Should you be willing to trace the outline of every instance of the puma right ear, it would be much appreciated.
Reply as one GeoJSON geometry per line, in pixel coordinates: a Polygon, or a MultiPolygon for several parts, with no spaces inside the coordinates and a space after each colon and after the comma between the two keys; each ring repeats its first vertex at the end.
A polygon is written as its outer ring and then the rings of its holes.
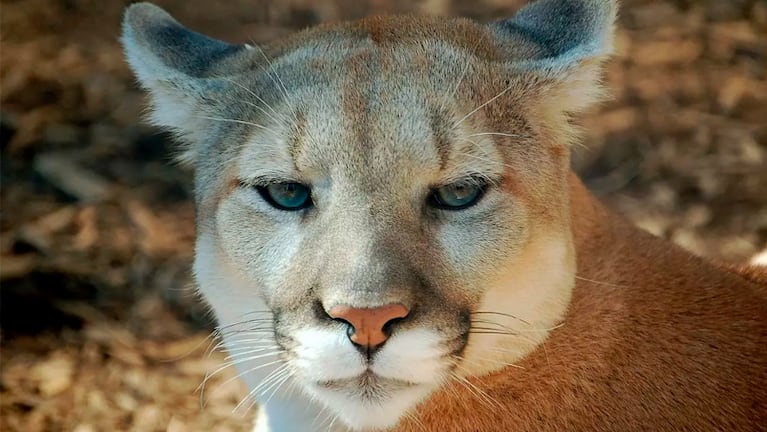
{"type": "Polygon", "coordinates": [[[514,17],[492,24],[493,29],[504,45],[532,47],[520,57],[516,56],[508,62],[512,70],[529,72],[559,82],[555,90],[557,103],[563,111],[572,112],[584,109],[600,97],[601,92],[598,83],[601,71],[600,62],[612,53],[613,29],[617,11],[617,2],[613,0],[539,0],[521,9],[514,17]]]}
{"type": "Polygon", "coordinates": [[[142,85],[151,95],[153,108],[151,118],[155,124],[170,129],[189,144],[180,159],[188,161],[192,159],[196,151],[194,147],[202,142],[202,134],[209,123],[205,118],[212,101],[225,99],[220,96],[231,90],[231,77],[255,66],[253,51],[246,45],[235,45],[213,39],[185,28],[161,8],[148,3],[138,3],[130,6],[125,12],[122,30],[122,41],[128,62],[142,85]]]}

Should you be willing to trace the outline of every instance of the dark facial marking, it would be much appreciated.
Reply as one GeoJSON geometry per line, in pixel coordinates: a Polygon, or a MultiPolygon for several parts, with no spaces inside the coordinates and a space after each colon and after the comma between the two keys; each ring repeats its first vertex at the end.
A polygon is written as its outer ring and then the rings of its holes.
{"type": "Polygon", "coordinates": [[[429,112],[429,119],[430,125],[434,139],[434,144],[440,159],[440,169],[444,170],[449,160],[451,149],[449,133],[451,126],[447,120],[445,113],[437,110],[433,110],[429,112]]]}

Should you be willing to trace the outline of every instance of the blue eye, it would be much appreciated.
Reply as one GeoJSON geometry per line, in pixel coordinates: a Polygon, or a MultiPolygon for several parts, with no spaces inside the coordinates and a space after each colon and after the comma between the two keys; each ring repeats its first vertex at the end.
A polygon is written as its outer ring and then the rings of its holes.
{"type": "Polygon", "coordinates": [[[484,194],[485,186],[474,181],[461,181],[434,189],[429,197],[429,201],[432,206],[440,209],[449,210],[461,210],[475,205],[484,194]]]}
{"type": "Polygon", "coordinates": [[[272,206],[281,210],[292,211],[297,211],[309,207],[313,204],[311,198],[311,193],[309,187],[299,183],[291,182],[282,182],[280,183],[273,183],[266,186],[257,186],[258,191],[264,199],[272,206]]]}

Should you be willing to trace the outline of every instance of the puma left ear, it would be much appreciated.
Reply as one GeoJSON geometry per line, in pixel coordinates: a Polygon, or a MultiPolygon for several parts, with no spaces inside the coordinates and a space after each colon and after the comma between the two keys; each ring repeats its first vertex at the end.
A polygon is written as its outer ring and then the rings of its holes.
{"type": "Polygon", "coordinates": [[[617,11],[617,0],[540,0],[523,8],[512,18],[492,24],[494,31],[505,46],[516,47],[508,62],[513,70],[529,72],[558,82],[555,96],[563,111],[573,112],[586,108],[599,98],[601,93],[598,83],[601,71],[600,64],[612,51],[613,29],[617,11]]]}
{"type": "Polygon", "coordinates": [[[152,100],[151,120],[157,125],[171,130],[187,144],[179,158],[190,163],[201,143],[208,124],[206,113],[211,109],[211,101],[226,99],[220,96],[231,91],[231,78],[237,74],[255,68],[256,62],[249,46],[238,44],[231,44],[216,40],[185,28],[161,8],[148,3],[138,3],[130,6],[125,12],[122,31],[122,41],[128,62],[143,87],[149,90],[152,100]]]}

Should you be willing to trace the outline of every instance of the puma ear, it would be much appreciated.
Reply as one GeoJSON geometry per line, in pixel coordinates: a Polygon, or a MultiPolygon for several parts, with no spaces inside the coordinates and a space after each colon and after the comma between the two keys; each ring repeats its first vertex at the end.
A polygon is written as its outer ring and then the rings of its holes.
{"type": "Polygon", "coordinates": [[[539,0],[521,9],[514,17],[492,24],[494,30],[505,46],[516,47],[509,64],[513,70],[530,72],[559,83],[554,88],[557,103],[565,112],[574,112],[584,109],[600,98],[602,90],[598,84],[601,72],[601,61],[612,53],[613,29],[617,11],[617,0],[539,0]]]}
{"type": "MultiPolygon", "coordinates": [[[[156,125],[170,129],[190,144],[199,143],[207,123],[204,118],[212,100],[220,100],[218,95],[230,88],[230,81],[226,78],[253,66],[251,46],[235,45],[215,40],[185,28],[161,8],[148,3],[138,3],[130,6],[125,12],[122,29],[122,41],[128,62],[142,86],[150,92],[153,107],[151,119],[156,125]]],[[[191,145],[180,158],[188,160],[193,158],[194,149],[191,145]]]]}

